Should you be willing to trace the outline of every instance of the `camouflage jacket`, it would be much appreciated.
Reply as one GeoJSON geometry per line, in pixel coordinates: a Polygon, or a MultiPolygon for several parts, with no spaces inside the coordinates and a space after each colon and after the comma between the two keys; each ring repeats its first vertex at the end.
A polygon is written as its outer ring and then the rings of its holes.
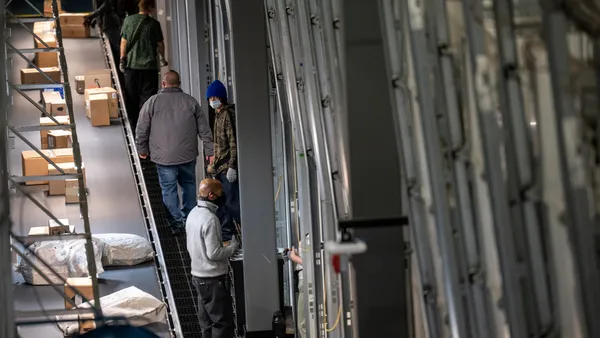
{"type": "Polygon", "coordinates": [[[221,111],[216,113],[213,130],[214,136],[214,159],[209,169],[209,173],[214,174],[218,174],[227,170],[228,168],[237,169],[237,137],[235,127],[235,113],[233,105],[226,105],[221,111]]]}

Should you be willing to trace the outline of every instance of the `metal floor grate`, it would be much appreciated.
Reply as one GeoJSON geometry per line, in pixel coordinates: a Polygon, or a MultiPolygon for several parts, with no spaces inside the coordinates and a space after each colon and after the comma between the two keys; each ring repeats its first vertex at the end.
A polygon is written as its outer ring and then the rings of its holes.
{"type": "Polygon", "coordinates": [[[190,275],[190,268],[191,262],[186,247],[186,240],[184,235],[173,236],[168,225],[167,218],[168,213],[162,201],[162,196],[155,165],[148,161],[142,161],[142,170],[156,226],[159,234],[159,238],[163,251],[163,255],[173,294],[182,331],[183,337],[201,337],[201,332],[197,312],[197,295],[194,287],[191,282],[190,275]]]}

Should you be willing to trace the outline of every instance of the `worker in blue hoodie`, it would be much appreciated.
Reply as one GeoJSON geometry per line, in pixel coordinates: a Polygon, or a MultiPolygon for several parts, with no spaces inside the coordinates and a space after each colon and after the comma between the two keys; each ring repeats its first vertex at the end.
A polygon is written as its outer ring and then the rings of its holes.
{"type": "Polygon", "coordinates": [[[240,211],[238,175],[237,156],[237,138],[235,126],[235,114],[234,105],[229,103],[226,88],[220,81],[217,80],[210,84],[207,90],[206,97],[210,107],[214,110],[214,122],[213,126],[214,144],[214,157],[207,169],[208,174],[216,178],[221,182],[226,199],[225,207],[219,208],[217,215],[221,223],[222,237],[224,242],[229,242],[237,232],[236,229],[241,224],[240,211]]]}

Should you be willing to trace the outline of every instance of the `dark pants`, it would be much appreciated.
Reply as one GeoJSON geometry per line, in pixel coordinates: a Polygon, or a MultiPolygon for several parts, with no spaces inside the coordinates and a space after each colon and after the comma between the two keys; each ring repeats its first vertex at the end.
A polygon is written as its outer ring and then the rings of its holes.
{"type": "Polygon", "coordinates": [[[232,301],[227,275],[211,278],[205,278],[193,277],[192,281],[198,293],[198,313],[202,334],[202,338],[234,338],[234,321],[232,301]]]}
{"type": "MultiPolygon", "coordinates": [[[[123,86],[125,86],[125,81],[124,74],[120,71],[119,67],[120,59],[120,40],[121,40],[119,28],[111,28],[104,31],[105,35],[107,36],[108,40],[113,56],[113,61],[116,68],[119,79],[119,83],[123,86]]],[[[121,89],[125,90],[124,88],[121,89]]]]}
{"type": "Polygon", "coordinates": [[[230,241],[237,232],[235,223],[241,224],[239,194],[239,185],[238,180],[232,183],[226,178],[226,172],[222,172],[215,177],[221,182],[226,198],[226,204],[217,210],[217,215],[221,223],[222,237],[223,241],[230,241]]]}
{"type": "Polygon", "coordinates": [[[130,121],[131,126],[134,136],[140,110],[143,105],[149,98],[157,93],[159,88],[159,79],[158,70],[149,70],[129,69],[129,68],[125,70],[125,78],[127,97],[127,101],[126,103],[128,116],[130,121]]]}
{"type": "Polygon", "coordinates": [[[166,166],[157,164],[156,166],[158,174],[159,182],[162,191],[163,201],[170,215],[169,222],[173,227],[183,227],[185,219],[197,203],[196,184],[196,175],[195,171],[196,165],[196,159],[186,164],[166,166]],[[182,201],[180,202],[178,191],[178,184],[181,188],[182,192],[182,201]]]}

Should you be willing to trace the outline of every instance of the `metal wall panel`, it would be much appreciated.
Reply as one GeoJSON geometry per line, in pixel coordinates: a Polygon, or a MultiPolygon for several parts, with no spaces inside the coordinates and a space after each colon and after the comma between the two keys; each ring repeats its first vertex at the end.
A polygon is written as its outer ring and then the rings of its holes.
{"type": "Polygon", "coordinates": [[[232,52],[236,85],[236,106],[240,192],[244,262],[245,305],[247,332],[271,330],[272,314],[279,309],[279,287],[276,252],[275,220],[273,200],[273,167],[270,135],[271,131],[269,101],[269,92],[266,31],[264,12],[264,4],[262,0],[232,0],[231,9],[233,45],[232,52]]]}
{"type": "MultiPolygon", "coordinates": [[[[383,40],[378,10],[372,3],[362,0],[348,0],[343,3],[343,23],[345,31],[345,47],[347,90],[347,107],[348,133],[350,137],[349,152],[350,166],[351,206],[353,218],[376,218],[402,215],[400,165],[397,151],[391,100],[386,71],[383,40]]],[[[407,304],[402,228],[356,230],[355,235],[367,242],[368,248],[366,253],[353,257],[356,279],[358,318],[359,333],[361,337],[408,337],[407,304]]]]}

